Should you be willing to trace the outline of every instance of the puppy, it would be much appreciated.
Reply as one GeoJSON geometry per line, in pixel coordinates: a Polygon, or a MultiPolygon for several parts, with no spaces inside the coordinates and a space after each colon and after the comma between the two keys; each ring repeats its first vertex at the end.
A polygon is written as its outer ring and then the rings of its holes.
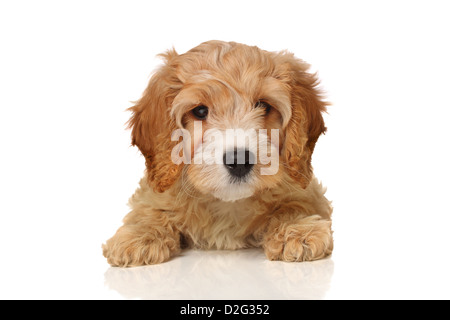
{"type": "Polygon", "coordinates": [[[125,267],[162,263],[177,255],[184,248],[219,249],[237,249],[251,247],[262,247],[268,259],[287,261],[310,261],[325,257],[332,252],[331,205],[324,195],[325,190],[313,175],[311,157],[319,136],[326,131],[322,115],[327,105],[321,97],[316,76],[307,72],[310,65],[286,52],[268,52],[258,48],[232,42],[208,41],[181,55],[172,49],[161,55],[165,63],[153,75],[141,99],[130,110],[132,115],[129,121],[133,145],[137,146],[145,158],[146,170],[139,187],[129,202],[131,210],[114,236],[102,246],[104,255],[110,265],[125,267]]]}

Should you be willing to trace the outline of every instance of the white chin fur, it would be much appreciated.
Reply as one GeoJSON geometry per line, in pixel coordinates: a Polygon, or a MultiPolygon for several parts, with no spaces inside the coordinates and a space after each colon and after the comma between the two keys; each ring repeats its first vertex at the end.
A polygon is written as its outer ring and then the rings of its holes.
{"type": "Polygon", "coordinates": [[[233,184],[228,187],[218,191],[213,192],[213,196],[223,201],[230,202],[236,201],[242,199],[247,198],[253,195],[254,191],[251,187],[248,186],[236,185],[233,184]]]}

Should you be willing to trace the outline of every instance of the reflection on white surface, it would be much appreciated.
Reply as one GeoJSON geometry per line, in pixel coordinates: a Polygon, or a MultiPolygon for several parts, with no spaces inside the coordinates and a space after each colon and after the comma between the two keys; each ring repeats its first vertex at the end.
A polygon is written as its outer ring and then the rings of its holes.
{"type": "Polygon", "coordinates": [[[247,249],[234,251],[203,251],[191,250],[185,251],[179,256],[163,264],[132,268],[120,268],[110,267],[105,273],[105,283],[107,287],[116,291],[124,297],[130,299],[136,298],[141,299],[322,299],[329,288],[334,268],[331,258],[313,262],[293,263],[273,261],[268,261],[261,249],[247,249]]]}

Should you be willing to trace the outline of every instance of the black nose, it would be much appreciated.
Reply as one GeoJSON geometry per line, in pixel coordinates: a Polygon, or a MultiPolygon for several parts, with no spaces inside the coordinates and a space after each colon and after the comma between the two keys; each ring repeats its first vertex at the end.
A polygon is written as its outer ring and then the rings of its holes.
{"type": "Polygon", "coordinates": [[[232,176],[236,177],[241,178],[247,175],[251,170],[255,162],[255,157],[253,153],[247,150],[235,150],[224,153],[223,160],[225,166],[228,170],[232,176]]]}

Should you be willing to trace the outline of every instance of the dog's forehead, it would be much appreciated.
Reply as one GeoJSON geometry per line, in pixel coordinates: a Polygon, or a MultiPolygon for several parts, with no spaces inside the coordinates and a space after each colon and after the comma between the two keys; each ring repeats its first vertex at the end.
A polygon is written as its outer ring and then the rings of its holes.
{"type": "Polygon", "coordinates": [[[184,81],[194,78],[195,79],[220,78],[236,89],[243,92],[247,92],[253,88],[258,84],[257,80],[271,75],[275,70],[275,64],[273,56],[270,52],[262,50],[256,47],[233,43],[212,42],[203,44],[180,56],[179,65],[179,74],[184,81]]]}
{"type": "Polygon", "coordinates": [[[286,124],[291,115],[291,103],[288,85],[279,77],[280,67],[272,53],[253,47],[237,44],[202,45],[178,57],[176,65],[177,78],[182,82],[182,88],[174,102],[172,113],[177,110],[182,110],[192,105],[204,104],[214,109],[210,116],[215,115],[223,119],[245,120],[247,114],[259,100],[266,100],[274,104],[282,115],[283,123],[286,124]]]}

